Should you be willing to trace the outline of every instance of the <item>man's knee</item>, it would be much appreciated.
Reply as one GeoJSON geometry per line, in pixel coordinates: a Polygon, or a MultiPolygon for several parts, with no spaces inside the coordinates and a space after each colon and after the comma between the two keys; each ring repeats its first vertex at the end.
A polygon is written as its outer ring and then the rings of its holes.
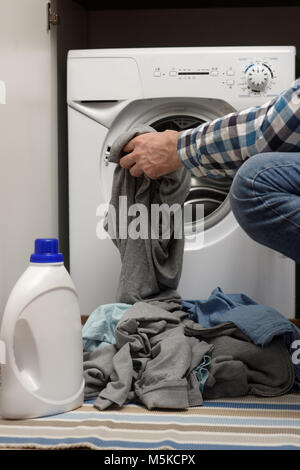
{"type": "Polygon", "coordinates": [[[244,162],[237,172],[233,180],[229,194],[230,198],[230,202],[234,211],[238,204],[240,202],[246,199],[249,200],[253,195],[253,180],[257,174],[259,161],[259,155],[255,155],[244,162]]]}
{"type": "Polygon", "coordinates": [[[261,202],[258,198],[257,188],[254,183],[258,175],[262,173],[264,169],[268,167],[272,158],[272,153],[261,153],[263,154],[258,154],[246,160],[237,172],[232,183],[229,195],[231,208],[234,215],[239,223],[247,232],[251,231],[251,226],[256,225],[257,211],[261,209],[261,202]]]}
{"type": "Polygon", "coordinates": [[[254,195],[253,188],[253,182],[257,176],[259,174],[271,164],[271,162],[274,162],[274,153],[262,153],[253,156],[244,162],[237,172],[232,183],[230,193],[230,198],[233,194],[235,198],[242,199],[251,197],[254,195]]]}
{"type": "Polygon", "coordinates": [[[258,196],[278,190],[277,183],[277,179],[275,173],[279,172],[283,162],[280,154],[272,152],[268,152],[255,155],[244,162],[237,172],[232,183],[230,193],[230,200],[234,209],[241,200],[249,200],[258,196]]]}

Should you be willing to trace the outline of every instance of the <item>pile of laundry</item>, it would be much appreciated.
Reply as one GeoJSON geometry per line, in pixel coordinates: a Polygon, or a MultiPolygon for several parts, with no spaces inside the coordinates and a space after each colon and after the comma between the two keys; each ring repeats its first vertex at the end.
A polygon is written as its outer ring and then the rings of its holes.
{"type": "MultiPolygon", "coordinates": [[[[300,338],[300,330],[280,313],[269,307],[258,304],[244,294],[224,294],[218,286],[207,300],[182,300],[176,289],[180,279],[184,245],[184,237],[174,237],[174,220],[170,217],[170,237],[119,238],[120,227],[115,225],[112,240],[120,252],[122,267],[115,303],[98,307],[89,317],[82,330],[84,357],[85,399],[95,399],[94,406],[100,410],[113,406],[119,407],[129,402],[142,403],[148,408],[184,409],[202,404],[205,399],[236,397],[251,394],[272,397],[287,393],[300,391],[300,364],[292,360],[293,346],[300,338]]],[[[116,163],[110,206],[119,211],[119,196],[126,195],[128,205],[138,203],[150,208],[151,204],[183,204],[189,191],[190,176],[183,168],[157,180],[152,180],[147,177],[135,178],[118,164],[125,144],[136,135],[154,130],[142,127],[121,135],[111,148],[110,161],[116,163]]],[[[104,227],[109,230],[109,212],[104,227]]],[[[127,228],[129,220],[125,220],[127,228]]]]}

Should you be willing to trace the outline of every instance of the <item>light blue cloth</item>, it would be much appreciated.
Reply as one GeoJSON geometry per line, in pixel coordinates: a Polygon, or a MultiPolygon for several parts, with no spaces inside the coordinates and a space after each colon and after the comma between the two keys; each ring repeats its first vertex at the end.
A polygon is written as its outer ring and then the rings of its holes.
{"type": "Polygon", "coordinates": [[[102,305],[95,309],[90,315],[82,329],[83,351],[93,351],[102,346],[115,343],[115,338],[114,331],[118,322],[126,311],[132,305],[121,303],[116,303],[112,304],[108,304],[102,305]]]}
{"type": "MultiPolygon", "coordinates": [[[[243,294],[224,294],[221,289],[218,287],[212,291],[210,297],[206,300],[194,300],[182,301],[183,309],[191,314],[191,319],[201,324],[205,327],[212,327],[225,322],[232,322],[250,338],[254,344],[264,346],[271,342],[274,337],[280,335],[283,339],[291,355],[295,352],[293,346],[294,341],[300,340],[300,330],[284,316],[276,310],[270,307],[258,304],[243,294]]],[[[294,391],[300,391],[300,365],[293,362],[295,373],[295,380],[294,391]]]]}
{"type": "Polygon", "coordinates": [[[198,380],[201,393],[203,392],[204,386],[206,381],[209,374],[209,372],[207,368],[210,364],[211,360],[210,356],[204,354],[202,362],[195,368],[195,372],[198,380]]]}

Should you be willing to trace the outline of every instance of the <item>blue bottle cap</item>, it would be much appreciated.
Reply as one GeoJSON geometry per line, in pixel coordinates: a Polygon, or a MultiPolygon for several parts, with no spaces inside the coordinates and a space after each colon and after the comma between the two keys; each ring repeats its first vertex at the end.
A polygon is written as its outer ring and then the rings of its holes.
{"type": "Polygon", "coordinates": [[[45,239],[35,239],[35,251],[30,258],[30,262],[37,263],[54,263],[63,262],[63,255],[58,252],[58,240],[54,238],[49,238],[45,239]]]}

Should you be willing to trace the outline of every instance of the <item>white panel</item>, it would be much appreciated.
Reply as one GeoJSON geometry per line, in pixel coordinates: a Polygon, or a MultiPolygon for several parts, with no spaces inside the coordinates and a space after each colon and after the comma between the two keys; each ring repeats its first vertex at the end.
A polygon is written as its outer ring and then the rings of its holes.
{"type": "Polygon", "coordinates": [[[290,86],[295,76],[295,46],[273,46],[271,47],[252,47],[176,48],[138,49],[105,49],[70,51],[68,57],[69,70],[68,77],[68,101],[83,100],[128,99],[141,97],[148,98],[200,97],[204,98],[223,99],[231,104],[235,109],[242,109],[264,103],[290,86]],[[273,77],[268,88],[259,95],[249,95],[246,84],[245,75],[245,69],[251,64],[258,61],[267,63],[273,70],[273,77]]]}
{"type": "Polygon", "coordinates": [[[0,317],[12,286],[27,266],[35,237],[56,237],[58,233],[57,156],[57,139],[56,46],[55,27],[51,33],[46,30],[46,2],[42,0],[0,0],[0,79],[6,83],[6,105],[0,105],[0,182],[1,200],[0,265],[0,317]]]}
{"type": "Polygon", "coordinates": [[[134,98],[138,98],[142,96],[142,90],[137,65],[132,58],[96,58],[72,59],[68,60],[68,102],[72,101],[97,100],[117,100],[134,98]]]}

